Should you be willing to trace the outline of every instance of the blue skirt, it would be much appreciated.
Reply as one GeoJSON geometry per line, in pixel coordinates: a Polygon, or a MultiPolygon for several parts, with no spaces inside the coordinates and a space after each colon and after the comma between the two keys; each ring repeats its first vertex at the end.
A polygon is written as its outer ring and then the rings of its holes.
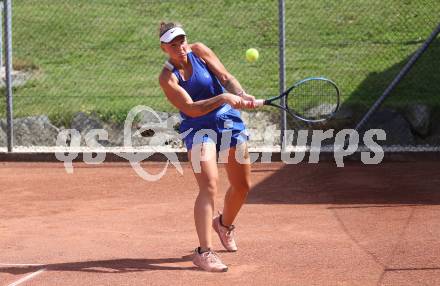
{"type": "Polygon", "coordinates": [[[182,115],[182,119],[179,130],[181,134],[187,133],[183,138],[186,147],[188,151],[191,150],[193,145],[208,142],[216,144],[217,152],[236,146],[238,144],[248,141],[249,137],[245,125],[240,116],[240,112],[229,105],[227,104],[203,116],[192,118],[182,115]]]}

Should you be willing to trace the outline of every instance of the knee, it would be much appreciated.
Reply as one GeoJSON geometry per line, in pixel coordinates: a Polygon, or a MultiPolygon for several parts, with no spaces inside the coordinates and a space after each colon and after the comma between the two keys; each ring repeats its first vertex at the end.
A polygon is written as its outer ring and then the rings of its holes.
{"type": "Polygon", "coordinates": [[[217,193],[217,189],[218,179],[216,178],[208,178],[203,185],[200,190],[200,193],[211,197],[213,198],[215,197],[217,193]]]}

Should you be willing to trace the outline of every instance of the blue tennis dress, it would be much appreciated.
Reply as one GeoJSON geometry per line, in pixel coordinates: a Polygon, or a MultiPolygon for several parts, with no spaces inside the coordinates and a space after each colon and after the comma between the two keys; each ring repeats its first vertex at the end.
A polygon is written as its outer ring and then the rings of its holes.
{"type": "MultiPolygon", "coordinates": [[[[232,107],[228,104],[223,105],[207,114],[197,117],[191,117],[180,111],[182,119],[180,126],[180,133],[189,132],[183,139],[187,149],[191,150],[193,145],[205,142],[212,142],[216,144],[217,151],[221,151],[247,141],[249,137],[246,130],[245,125],[240,116],[240,112],[232,107]]],[[[194,102],[214,97],[225,92],[224,88],[214,74],[210,71],[205,63],[196,55],[192,52],[188,52],[187,56],[192,66],[192,75],[188,80],[184,81],[177,69],[168,62],[165,65],[175,74],[178,79],[180,86],[186,90],[194,102]]]]}

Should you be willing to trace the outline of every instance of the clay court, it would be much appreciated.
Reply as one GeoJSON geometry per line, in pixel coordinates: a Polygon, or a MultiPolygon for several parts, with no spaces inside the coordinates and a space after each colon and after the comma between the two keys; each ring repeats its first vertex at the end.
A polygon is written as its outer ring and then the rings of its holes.
{"type": "MultiPolygon", "coordinates": [[[[183,163],[183,176],[170,166],[165,176],[157,182],[147,182],[140,178],[127,163],[109,163],[93,166],[82,163],[74,164],[74,174],[67,174],[61,163],[0,163],[0,199],[0,285],[440,285],[440,178],[438,161],[408,162],[386,162],[372,167],[356,162],[348,162],[344,168],[336,168],[334,163],[287,165],[280,163],[254,163],[252,172],[253,188],[236,224],[239,252],[226,253],[215,236],[214,241],[215,248],[230,268],[227,273],[217,274],[200,271],[191,264],[191,252],[197,245],[192,209],[198,189],[189,164],[183,163]]],[[[225,172],[221,169],[220,192],[217,197],[217,209],[221,208],[227,185],[225,172]]],[[[156,162],[142,165],[148,172],[159,173],[165,164],[156,162]]]]}

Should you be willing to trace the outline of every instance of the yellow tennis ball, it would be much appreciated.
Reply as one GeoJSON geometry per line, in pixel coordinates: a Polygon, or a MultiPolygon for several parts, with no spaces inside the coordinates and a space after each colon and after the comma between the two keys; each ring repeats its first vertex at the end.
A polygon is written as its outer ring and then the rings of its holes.
{"type": "Polygon", "coordinates": [[[259,54],[258,50],[254,49],[256,48],[251,48],[246,51],[246,60],[249,62],[254,62],[259,59],[259,54]]]}

